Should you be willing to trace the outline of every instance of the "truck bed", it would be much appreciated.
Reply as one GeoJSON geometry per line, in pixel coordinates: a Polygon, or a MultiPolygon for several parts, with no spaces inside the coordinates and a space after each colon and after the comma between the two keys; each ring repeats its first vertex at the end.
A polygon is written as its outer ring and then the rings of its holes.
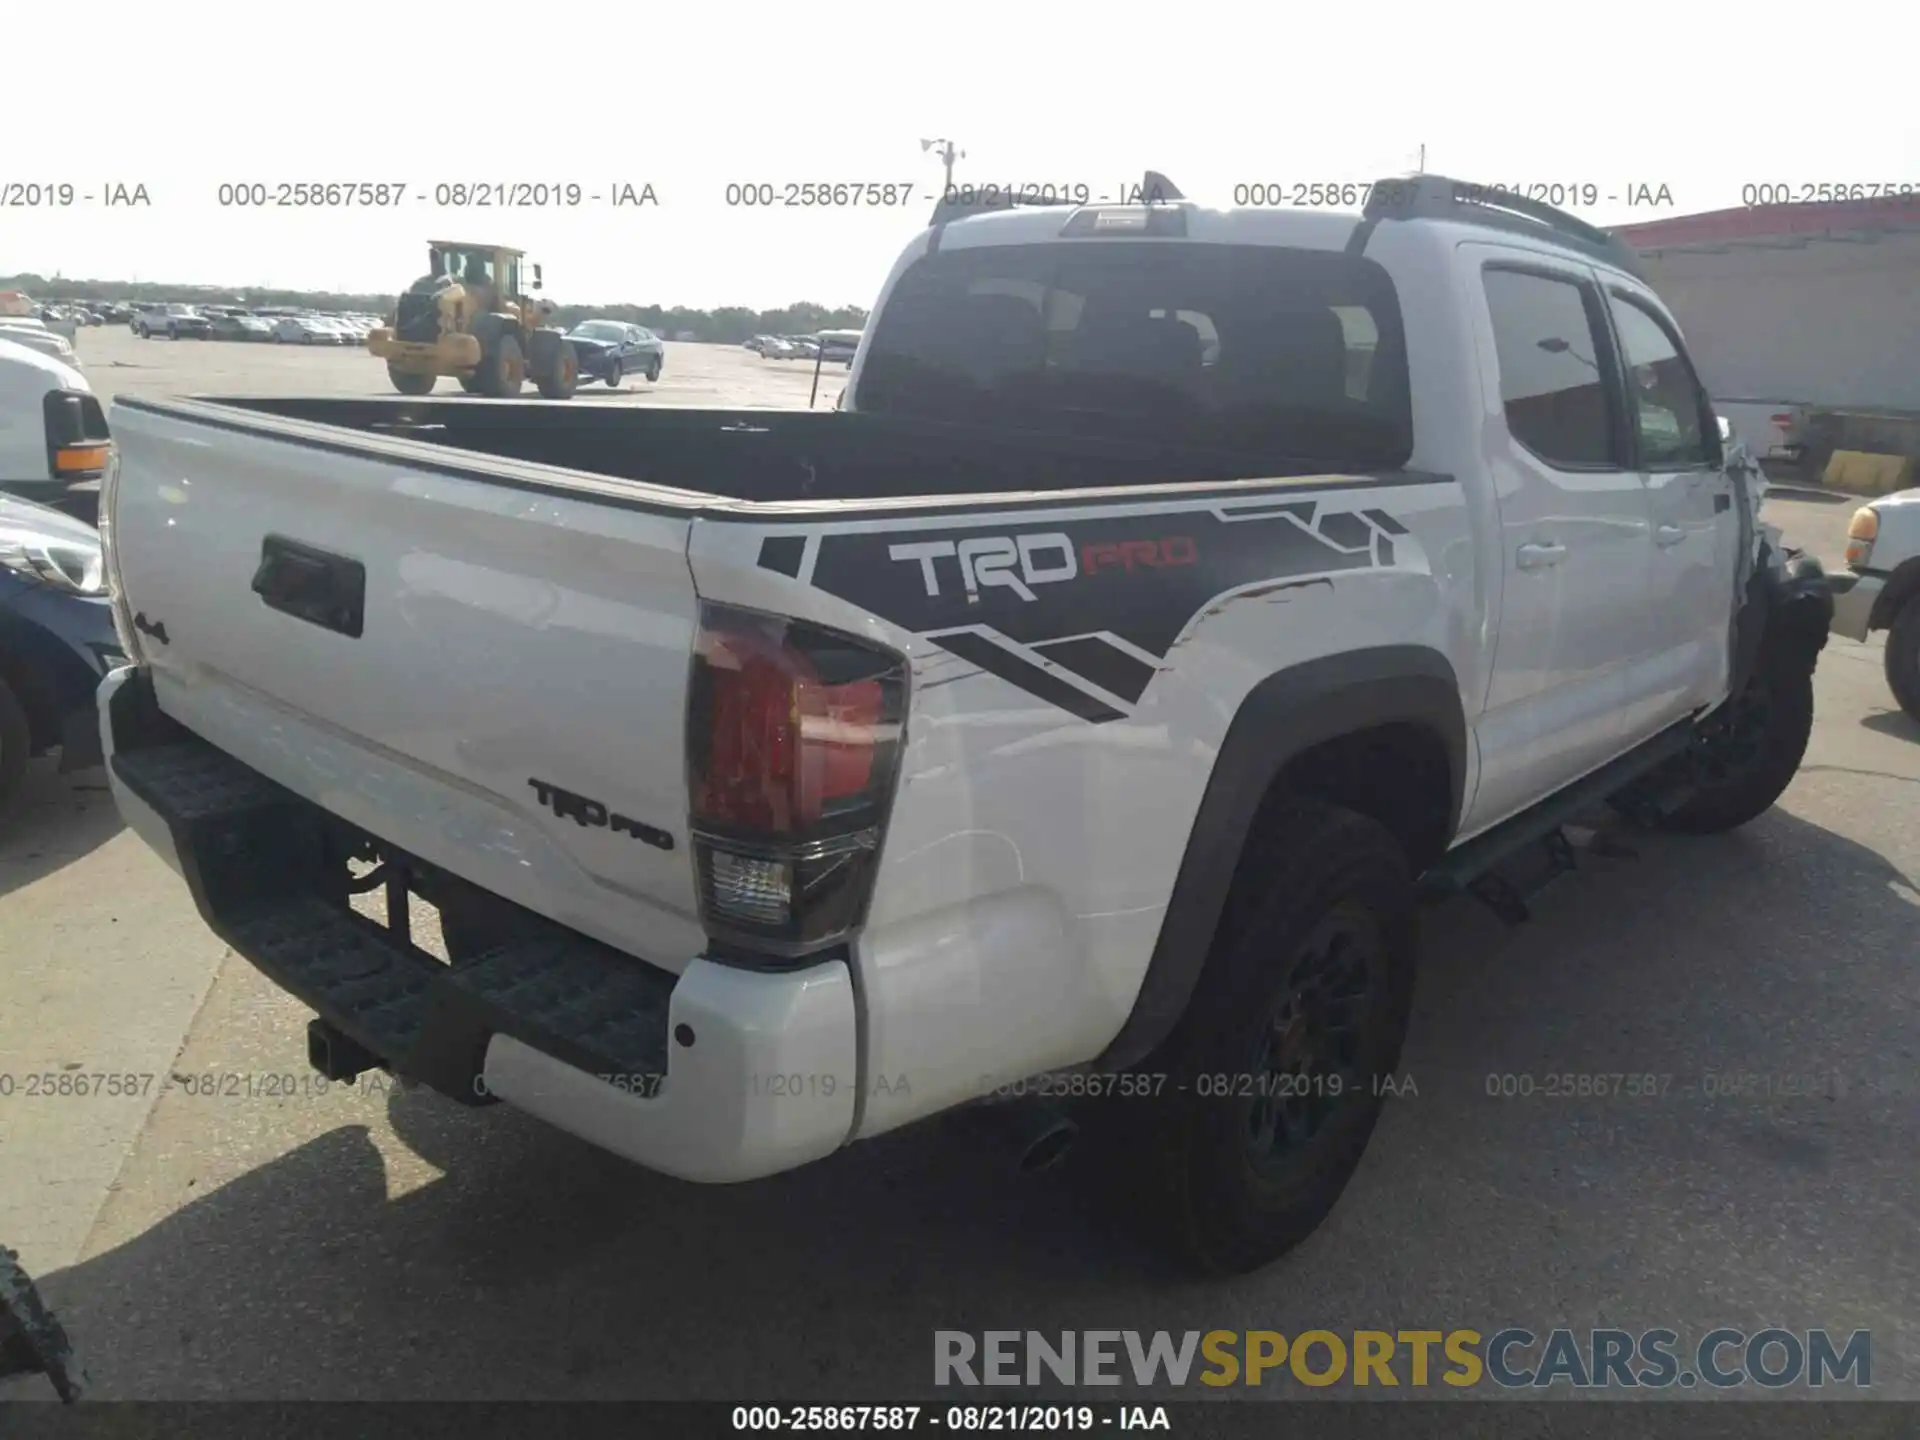
{"type": "MultiPolygon", "coordinates": [[[[469,455],[533,463],[653,487],[694,508],[712,500],[769,503],[910,501],[925,498],[1111,488],[1183,482],[1210,483],[1326,471],[1336,467],[1298,457],[1170,445],[1139,437],[1101,438],[939,423],[846,412],[668,408],[480,399],[198,396],[177,402],[119,399],[118,405],[159,412],[190,407],[196,421],[253,430],[278,428],[273,421],[295,421],[365,436],[420,442],[469,455]]],[[[304,441],[357,449],[346,433],[323,441],[307,431],[304,441]]]]}

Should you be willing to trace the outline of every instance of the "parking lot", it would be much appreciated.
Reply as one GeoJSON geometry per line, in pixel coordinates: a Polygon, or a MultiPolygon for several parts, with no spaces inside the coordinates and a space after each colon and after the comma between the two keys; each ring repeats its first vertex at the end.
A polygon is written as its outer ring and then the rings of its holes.
{"type": "MultiPolygon", "coordinates": [[[[1260,1275],[1213,1285],[1177,1279],[1112,1227],[1071,1166],[1033,1178],[940,1124],[884,1138],[768,1182],[704,1189],[641,1171],[501,1106],[479,1111],[368,1081],[318,1092],[305,1067],[305,1011],[212,939],[178,878],[121,827],[98,772],[63,779],[44,764],[0,843],[0,1054],[11,1073],[157,1076],[131,1095],[0,1097],[0,1228],[60,1313],[100,1397],[877,1399],[927,1390],[935,1329],[1251,1329],[1665,1327],[1696,1336],[1717,1326],[1872,1330],[1875,1392],[1919,1399],[1920,1191],[1920,984],[1920,733],[1886,693],[1878,637],[1865,646],[1834,639],[1821,659],[1813,746],[1784,803],[1739,834],[1704,840],[1634,836],[1632,854],[1597,859],[1541,898],[1534,922],[1511,930],[1470,900],[1434,910],[1404,1070],[1409,1077],[1333,1218],[1299,1250],[1260,1275]],[[1671,1077],[1649,1098],[1501,1097],[1500,1077],[1619,1073],[1671,1077]]],[[[100,394],[390,393],[382,367],[360,350],[137,340],[119,328],[83,331],[80,357],[100,394]]],[[[582,389],[578,403],[805,406],[814,368],[725,347],[669,344],[662,381],[582,389]]],[[[1803,494],[1771,502],[1790,539],[1837,565],[1851,503],[1803,494]]],[[[846,371],[824,368],[818,404],[831,405],[846,371]]]]}
{"type": "MultiPolygon", "coordinates": [[[[103,405],[114,395],[245,394],[394,395],[383,365],[362,348],[137,338],[121,325],[83,328],[76,343],[81,363],[103,405]]],[[[813,363],[799,360],[766,360],[737,346],[667,343],[662,379],[651,385],[640,375],[629,375],[617,390],[597,382],[581,384],[575,401],[594,404],[660,404],[723,407],[806,407],[815,377],[813,363]]],[[[829,363],[820,368],[817,407],[830,408],[846,378],[845,366],[829,363]]],[[[441,379],[436,393],[455,397],[461,393],[454,380],[441,379]]]]}

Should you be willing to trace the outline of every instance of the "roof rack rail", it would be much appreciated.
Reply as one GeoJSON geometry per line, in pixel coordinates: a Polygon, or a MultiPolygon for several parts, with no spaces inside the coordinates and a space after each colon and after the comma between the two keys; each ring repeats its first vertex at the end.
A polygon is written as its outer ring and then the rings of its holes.
{"type": "Polygon", "coordinates": [[[1624,240],[1565,211],[1505,188],[1426,174],[1381,179],[1372,185],[1362,213],[1365,221],[1390,220],[1448,219],[1537,236],[1545,232],[1567,245],[1644,279],[1636,251],[1624,240]]]}
{"type": "MultiPolygon", "coordinates": [[[[936,206],[929,221],[929,227],[937,227],[958,219],[1008,209],[1033,207],[1078,209],[1085,203],[1062,194],[1050,187],[1015,191],[996,186],[983,186],[977,190],[969,186],[949,187],[936,206]]],[[[1186,198],[1170,180],[1158,172],[1148,170],[1138,189],[1139,203],[1151,205],[1180,201],[1186,198]]],[[[1118,203],[1137,203],[1130,197],[1118,203]]]]}

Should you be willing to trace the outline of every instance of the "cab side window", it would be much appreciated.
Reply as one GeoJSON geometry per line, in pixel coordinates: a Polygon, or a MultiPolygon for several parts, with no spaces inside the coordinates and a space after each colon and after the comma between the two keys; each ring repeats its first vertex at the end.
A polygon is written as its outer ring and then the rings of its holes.
{"type": "Polygon", "coordinates": [[[1484,271],[1484,285],[1494,335],[1504,411],[1511,437],[1551,467],[1564,470],[1624,469],[1614,443],[1613,402],[1606,379],[1609,364],[1596,322],[1600,317],[1593,288],[1573,280],[1525,270],[1490,267],[1484,271]]]}
{"type": "Polygon", "coordinates": [[[1613,291],[1608,298],[1626,372],[1628,410],[1638,437],[1641,466],[1650,469],[1684,469],[1718,463],[1718,433],[1709,432],[1705,397],[1689,361],[1665,323],[1636,300],[1613,291]]]}

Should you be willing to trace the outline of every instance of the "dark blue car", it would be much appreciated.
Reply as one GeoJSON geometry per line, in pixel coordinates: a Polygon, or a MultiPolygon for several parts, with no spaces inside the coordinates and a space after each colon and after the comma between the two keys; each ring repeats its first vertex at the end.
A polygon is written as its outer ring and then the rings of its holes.
{"type": "Polygon", "coordinates": [[[126,660],[115,638],[98,531],[82,521],[34,502],[0,494],[0,813],[15,799],[28,758],[60,747],[62,772],[101,763],[94,693],[105,673],[126,660]]]}
{"type": "Polygon", "coordinates": [[[664,362],[664,345],[652,332],[638,325],[613,320],[597,319],[578,324],[567,336],[577,355],[581,379],[601,379],[611,387],[619,387],[627,374],[643,374],[649,382],[658,381],[664,362]]]}

